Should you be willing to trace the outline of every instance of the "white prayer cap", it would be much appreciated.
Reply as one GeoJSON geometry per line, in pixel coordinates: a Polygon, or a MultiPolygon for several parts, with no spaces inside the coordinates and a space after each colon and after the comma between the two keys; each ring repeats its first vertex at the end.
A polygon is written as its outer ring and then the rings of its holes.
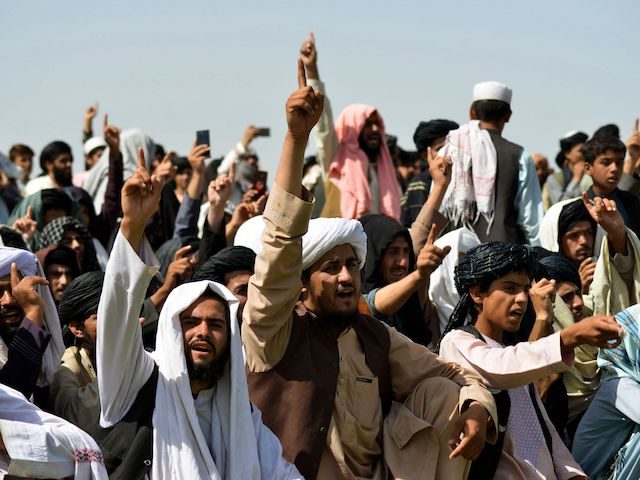
{"type": "Polygon", "coordinates": [[[473,101],[482,100],[498,100],[510,104],[512,96],[512,90],[504,84],[494,81],[489,81],[476,84],[473,89],[473,101]]]}
{"type": "Polygon", "coordinates": [[[94,150],[98,148],[106,148],[107,145],[104,139],[100,137],[92,137],[84,142],[83,149],[84,153],[88,155],[90,153],[94,150]]]}
{"type": "Polygon", "coordinates": [[[333,248],[340,245],[346,244],[350,244],[353,248],[358,260],[360,268],[363,268],[366,260],[367,246],[367,237],[361,224],[358,220],[339,218],[317,218],[310,220],[307,233],[303,236],[302,243],[302,254],[303,270],[306,270],[333,248]]]}

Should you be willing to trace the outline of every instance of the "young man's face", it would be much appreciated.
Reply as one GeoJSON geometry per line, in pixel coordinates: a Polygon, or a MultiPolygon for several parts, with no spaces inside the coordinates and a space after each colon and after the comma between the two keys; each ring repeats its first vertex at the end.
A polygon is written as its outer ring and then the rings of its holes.
{"type": "Polygon", "coordinates": [[[33,160],[33,156],[26,154],[28,155],[17,155],[14,160],[15,164],[23,169],[24,175],[23,180],[28,179],[32,169],[33,160]]]}
{"type": "Polygon", "coordinates": [[[177,187],[183,191],[187,189],[192,176],[192,169],[188,168],[184,168],[181,172],[176,174],[174,180],[177,187]]]}
{"type": "Polygon", "coordinates": [[[88,154],[85,155],[85,167],[87,170],[93,167],[97,163],[105,149],[105,147],[97,147],[88,154]]]}
{"type": "Polygon", "coordinates": [[[226,353],[229,340],[229,330],[226,309],[220,300],[211,298],[200,298],[180,314],[180,322],[182,329],[185,355],[187,359],[187,363],[191,363],[195,368],[209,368],[226,353]]]}
{"type": "Polygon", "coordinates": [[[560,248],[561,253],[571,261],[578,264],[593,255],[594,239],[594,234],[592,224],[587,221],[579,221],[572,225],[561,237],[560,248]]]}
{"type": "Polygon", "coordinates": [[[384,280],[386,285],[399,281],[407,275],[409,268],[410,248],[406,238],[402,235],[398,235],[388,246],[379,264],[379,273],[384,280]]]}
{"type": "Polygon", "coordinates": [[[45,273],[46,278],[49,282],[49,287],[55,302],[58,303],[61,301],[64,291],[73,279],[72,272],[68,266],[54,263],[47,266],[45,273]]]}
{"type": "Polygon", "coordinates": [[[246,270],[235,270],[225,274],[225,285],[238,300],[239,301],[237,318],[238,324],[242,324],[242,317],[243,311],[247,298],[247,293],[249,280],[253,272],[246,270]]]}
{"type": "Polygon", "coordinates": [[[592,165],[587,163],[586,166],[586,173],[592,177],[594,183],[593,187],[596,194],[610,195],[617,187],[623,172],[624,153],[611,150],[607,150],[604,154],[597,156],[592,165]]]}
{"type": "Polygon", "coordinates": [[[489,324],[495,329],[511,332],[515,332],[519,329],[522,318],[526,310],[528,302],[528,292],[530,285],[530,280],[527,273],[511,272],[493,281],[485,292],[480,291],[480,287],[471,287],[470,292],[474,301],[480,308],[477,320],[489,324]]]}
{"type": "Polygon", "coordinates": [[[80,260],[83,260],[86,248],[85,242],[84,238],[80,232],[74,229],[66,229],[63,234],[60,244],[73,250],[77,252],[80,260]]]}
{"type": "Polygon", "coordinates": [[[348,320],[357,313],[361,289],[361,280],[358,260],[352,247],[348,243],[335,247],[318,260],[310,269],[310,274],[304,285],[307,291],[304,303],[305,307],[319,317],[327,321],[339,322],[348,320]]]}
{"type": "Polygon", "coordinates": [[[83,322],[72,321],[69,326],[72,333],[79,339],[81,339],[85,347],[90,347],[95,346],[97,335],[97,314],[92,314],[82,321],[83,322]]]}
{"type": "Polygon", "coordinates": [[[583,311],[584,303],[582,299],[580,288],[576,285],[570,282],[562,282],[557,285],[556,292],[571,311],[576,322],[582,319],[584,315],[583,311]]]}

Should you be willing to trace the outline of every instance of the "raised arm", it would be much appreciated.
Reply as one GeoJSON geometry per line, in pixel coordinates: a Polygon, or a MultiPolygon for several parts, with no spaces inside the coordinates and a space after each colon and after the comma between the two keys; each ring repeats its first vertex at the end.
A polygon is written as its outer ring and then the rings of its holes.
{"type": "Polygon", "coordinates": [[[313,205],[311,196],[302,186],[302,171],[305,149],[309,134],[322,112],[323,96],[307,85],[302,60],[298,61],[298,90],[291,95],[286,104],[286,115],[288,127],[275,180],[275,186],[271,193],[264,212],[265,229],[262,239],[263,247],[256,260],[255,273],[250,280],[248,298],[243,314],[242,335],[246,351],[248,369],[252,371],[264,371],[270,369],[282,358],[289,340],[293,309],[301,293],[301,275],[302,267],[301,248],[302,236],[307,228],[313,205]]]}
{"type": "Polygon", "coordinates": [[[425,245],[432,226],[435,222],[438,232],[443,231],[448,220],[438,212],[446,191],[451,180],[451,159],[449,156],[443,157],[439,156],[428,146],[428,156],[429,172],[432,179],[432,188],[426,201],[412,225],[410,231],[415,255],[418,257],[424,245],[425,245]]]}
{"type": "MultiPolygon", "coordinates": [[[[338,142],[333,121],[333,115],[329,99],[325,95],[324,102],[323,111],[317,123],[316,134],[316,155],[318,163],[322,167],[323,178],[326,178],[330,165],[338,150],[338,142]]],[[[316,91],[325,94],[325,89],[324,85],[320,80],[317,62],[317,52],[314,33],[310,33],[309,37],[302,45],[300,51],[300,57],[306,70],[306,75],[309,85],[316,91]]]]}
{"type": "Polygon", "coordinates": [[[98,308],[97,357],[98,382],[101,406],[100,422],[102,426],[111,426],[125,415],[135,400],[138,393],[153,371],[153,360],[143,349],[141,326],[139,322],[140,312],[145,299],[146,290],[151,279],[157,270],[157,266],[149,266],[142,259],[146,257],[153,258],[153,254],[144,237],[145,224],[157,208],[163,183],[146,170],[143,151],[138,149],[139,165],[135,173],[123,186],[122,197],[123,219],[105,273],[105,281],[98,308]]]}

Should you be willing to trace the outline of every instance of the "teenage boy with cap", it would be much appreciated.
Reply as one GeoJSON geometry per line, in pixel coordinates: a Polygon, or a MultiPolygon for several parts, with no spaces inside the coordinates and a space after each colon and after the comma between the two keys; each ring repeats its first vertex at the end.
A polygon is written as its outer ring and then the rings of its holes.
{"type": "Polygon", "coordinates": [[[496,240],[537,245],[539,222],[543,215],[540,187],[532,158],[523,148],[503,138],[502,132],[512,113],[510,106],[513,91],[502,83],[491,81],[475,84],[473,91],[473,102],[470,108],[471,121],[448,134],[446,144],[438,155],[452,157],[452,180],[443,201],[442,210],[454,227],[465,226],[476,232],[481,242],[496,240]]]}

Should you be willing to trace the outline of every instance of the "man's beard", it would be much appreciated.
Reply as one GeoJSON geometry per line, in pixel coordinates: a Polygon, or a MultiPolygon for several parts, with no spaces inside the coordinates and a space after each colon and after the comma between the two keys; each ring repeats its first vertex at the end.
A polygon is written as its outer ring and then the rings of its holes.
{"type": "Polygon", "coordinates": [[[206,365],[194,365],[191,354],[191,350],[188,345],[185,353],[188,372],[190,380],[194,380],[200,382],[205,383],[211,386],[215,385],[217,382],[224,374],[227,363],[230,356],[229,343],[231,342],[228,342],[221,356],[210,363],[206,365]]]}
{"type": "Polygon", "coordinates": [[[0,336],[6,345],[10,344],[15,336],[19,328],[22,321],[23,314],[21,309],[17,307],[13,306],[6,307],[2,306],[0,308],[0,336]],[[5,323],[5,316],[10,316],[8,315],[15,316],[13,315],[20,317],[20,320],[13,324],[5,323]]]}
{"type": "Polygon", "coordinates": [[[53,175],[56,182],[60,185],[64,187],[72,185],[72,175],[70,170],[64,169],[59,169],[54,166],[53,169],[53,175]]]}

